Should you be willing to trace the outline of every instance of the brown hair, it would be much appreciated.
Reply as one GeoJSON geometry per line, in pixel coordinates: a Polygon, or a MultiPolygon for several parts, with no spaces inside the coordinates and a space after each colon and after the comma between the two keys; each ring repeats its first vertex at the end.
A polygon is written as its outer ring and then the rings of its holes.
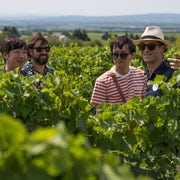
{"type": "Polygon", "coordinates": [[[33,33],[29,39],[28,44],[27,42],[28,48],[30,48],[34,47],[34,46],[37,41],[41,41],[41,44],[48,44],[49,46],[48,40],[41,34],[43,33],[38,32],[37,33],[33,33]]]}
{"type": "Polygon", "coordinates": [[[33,49],[33,48],[37,41],[40,41],[41,43],[41,45],[46,44],[49,46],[49,42],[48,41],[42,34],[43,33],[37,32],[35,33],[33,33],[30,37],[27,44],[28,46],[28,56],[31,57],[30,50],[33,49]]]}

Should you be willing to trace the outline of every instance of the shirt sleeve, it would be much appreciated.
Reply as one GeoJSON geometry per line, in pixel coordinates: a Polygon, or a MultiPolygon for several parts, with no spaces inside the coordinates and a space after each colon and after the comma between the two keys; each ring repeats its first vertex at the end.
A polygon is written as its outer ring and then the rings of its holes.
{"type": "Polygon", "coordinates": [[[106,85],[103,81],[97,80],[96,80],[95,84],[91,98],[90,104],[91,102],[91,104],[96,106],[97,105],[98,105],[103,102],[106,102],[107,96],[107,90],[106,85]]]}

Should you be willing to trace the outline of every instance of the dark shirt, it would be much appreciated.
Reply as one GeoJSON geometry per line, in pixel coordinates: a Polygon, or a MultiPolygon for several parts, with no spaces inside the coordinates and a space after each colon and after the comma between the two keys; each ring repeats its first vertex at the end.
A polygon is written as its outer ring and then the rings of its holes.
{"type": "MultiPolygon", "coordinates": [[[[24,75],[25,76],[31,76],[37,74],[35,73],[40,73],[37,71],[36,70],[33,65],[31,61],[29,61],[29,62],[24,65],[24,66],[20,71],[20,73],[24,75]]],[[[54,69],[46,65],[45,68],[45,70],[43,74],[44,76],[48,73],[54,74],[54,69]]]]}
{"type": "Polygon", "coordinates": [[[6,67],[4,66],[2,70],[3,73],[7,72],[6,71],[6,67]]]}
{"type": "MultiPolygon", "coordinates": [[[[169,80],[172,76],[174,71],[168,64],[166,61],[163,61],[161,65],[155,70],[151,76],[152,77],[148,77],[147,75],[147,85],[146,96],[150,96],[148,95],[155,96],[160,96],[162,95],[162,91],[159,89],[159,85],[156,84],[156,86],[155,84],[153,88],[153,86],[148,84],[148,81],[151,81],[149,80],[153,81],[155,79],[156,75],[162,75],[166,76],[166,82],[169,81],[169,80]]],[[[145,74],[148,75],[148,70],[147,71],[146,69],[145,74]]]]}
{"type": "MultiPolygon", "coordinates": [[[[25,76],[32,76],[38,73],[41,74],[41,73],[38,72],[33,65],[31,61],[27,62],[29,63],[26,63],[20,71],[21,74],[25,76]]],[[[52,73],[50,74],[54,75],[54,69],[46,65],[45,68],[43,75],[42,73],[43,76],[44,78],[47,73],[52,73]]],[[[40,81],[36,83],[36,87],[39,89],[40,89],[45,85],[40,81]]]]}
{"type": "MultiPolygon", "coordinates": [[[[9,72],[6,70],[6,66],[4,66],[2,70],[2,74],[3,73],[9,72]]],[[[10,71],[18,72],[19,72],[19,67],[16,68],[10,71]],[[17,70],[18,68],[18,71],[17,70]]]]}

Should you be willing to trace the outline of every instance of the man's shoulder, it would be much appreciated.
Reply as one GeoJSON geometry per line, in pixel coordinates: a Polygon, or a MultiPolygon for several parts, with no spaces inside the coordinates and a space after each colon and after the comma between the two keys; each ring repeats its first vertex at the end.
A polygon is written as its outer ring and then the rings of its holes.
{"type": "Polygon", "coordinates": [[[52,73],[50,74],[54,74],[54,70],[55,72],[54,68],[46,65],[47,72],[52,73]]]}
{"type": "Polygon", "coordinates": [[[25,76],[33,75],[32,74],[33,70],[33,66],[31,62],[27,62],[20,70],[20,73],[24,75],[25,76]]]}
{"type": "Polygon", "coordinates": [[[105,81],[110,78],[111,80],[111,76],[112,72],[109,70],[105,72],[99,76],[96,80],[97,81],[105,81]]]}
{"type": "Polygon", "coordinates": [[[166,61],[164,61],[157,71],[159,72],[159,74],[164,75],[168,78],[166,79],[169,80],[174,72],[174,68],[173,70],[166,61]]]}
{"type": "Polygon", "coordinates": [[[139,68],[132,66],[130,66],[130,68],[131,72],[142,75],[144,76],[145,72],[145,71],[139,68]]]}
{"type": "Polygon", "coordinates": [[[31,62],[29,60],[21,69],[23,70],[29,68],[31,68],[33,66],[31,62]]]}
{"type": "Polygon", "coordinates": [[[170,65],[169,65],[167,61],[163,61],[163,63],[158,67],[161,69],[167,71],[169,71],[173,72],[175,70],[173,69],[172,69],[170,65]]]}

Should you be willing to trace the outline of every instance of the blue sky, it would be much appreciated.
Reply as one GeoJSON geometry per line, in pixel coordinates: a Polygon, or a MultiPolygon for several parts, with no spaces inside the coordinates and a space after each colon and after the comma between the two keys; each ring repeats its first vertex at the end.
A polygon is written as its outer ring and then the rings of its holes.
{"type": "Polygon", "coordinates": [[[138,14],[157,13],[180,13],[180,0],[9,0],[11,1],[5,0],[0,0],[0,15],[28,14],[39,15],[76,15],[93,16],[126,15],[138,14]]]}

